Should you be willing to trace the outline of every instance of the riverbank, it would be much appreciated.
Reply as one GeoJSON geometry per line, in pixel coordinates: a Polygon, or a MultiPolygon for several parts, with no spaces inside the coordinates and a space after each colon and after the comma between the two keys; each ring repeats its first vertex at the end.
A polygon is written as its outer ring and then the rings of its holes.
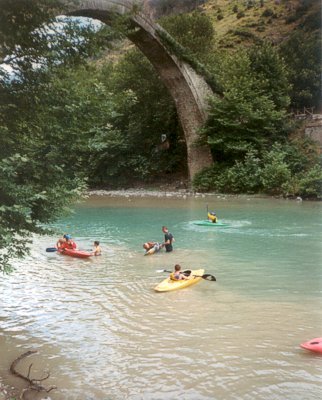
{"type": "Polygon", "coordinates": [[[20,395],[19,390],[11,386],[6,385],[1,382],[1,376],[0,378],[0,400],[9,400],[17,398],[20,395]]]}
{"type": "MultiPolygon", "coordinates": [[[[200,198],[215,197],[219,199],[235,199],[242,198],[240,199],[254,198],[264,198],[262,199],[283,198],[281,197],[276,197],[263,194],[225,194],[213,192],[209,192],[205,193],[197,192],[187,189],[175,189],[172,187],[160,187],[159,189],[151,188],[132,188],[116,190],[105,190],[101,189],[97,190],[88,190],[88,196],[96,196],[119,197],[123,197],[128,198],[133,197],[150,198],[148,197],[167,198],[200,198]]],[[[297,200],[302,200],[301,198],[297,198],[297,200]]]]}

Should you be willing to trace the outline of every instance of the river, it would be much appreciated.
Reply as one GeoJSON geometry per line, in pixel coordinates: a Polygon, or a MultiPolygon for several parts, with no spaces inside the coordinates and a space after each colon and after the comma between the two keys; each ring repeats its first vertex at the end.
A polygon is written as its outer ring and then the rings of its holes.
{"type": "Polygon", "coordinates": [[[77,207],[74,214],[54,224],[58,231],[71,233],[80,248],[90,249],[94,240],[100,240],[103,256],[83,260],[46,252],[45,248],[54,246],[57,237],[41,237],[34,240],[30,257],[16,263],[16,271],[10,275],[1,277],[0,288],[1,301],[0,318],[0,375],[6,384],[20,385],[20,380],[9,375],[8,369],[13,359],[25,351],[35,349],[40,352],[22,363],[21,370],[27,371],[27,366],[33,361],[32,375],[41,374],[46,368],[52,375],[42,384],[57,385],[58,389],[48,394],[52,400],[125,400],[173,400],[228,400],[233,399],[254,400],[310,400],[322,398],[322,356],[299,348],[300,343],[322,335],[322,203],[248,198],[127,198],[93,197],[77,207]],[[178,262],[185,268],[203,268],[218,278],[216,282],[202,281],[191,287],[170,293],[156,293],[152,288],[167,275],[156,270],[172,268],[178,262]],[[173,252],[144,257],[142,244],[149,240],[162,241],[161,225],[167,225],[175,240],[173,252]],[[194,225],[192,221],[205,219],[206,201],[211,209],[215,209],[220,221],[228,223],[229,227],[206,227],[194,225]]]}

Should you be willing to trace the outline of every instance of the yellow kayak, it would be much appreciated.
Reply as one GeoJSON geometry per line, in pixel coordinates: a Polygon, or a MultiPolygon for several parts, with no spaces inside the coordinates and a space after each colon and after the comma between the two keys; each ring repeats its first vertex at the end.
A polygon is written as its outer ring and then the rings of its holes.
{"type": "Polygon", "coordinates": [[[188,287],[199,282],[202,278],[201,277],[204,273],[204,269],[201,269],[197,270],[191,270],[191,274],[192,276],[190,279],[186,280],[173,280],[169,277],[164,280],[155,287],[154,290],[158,292],[163,292],[176,290],[188,287]]]}

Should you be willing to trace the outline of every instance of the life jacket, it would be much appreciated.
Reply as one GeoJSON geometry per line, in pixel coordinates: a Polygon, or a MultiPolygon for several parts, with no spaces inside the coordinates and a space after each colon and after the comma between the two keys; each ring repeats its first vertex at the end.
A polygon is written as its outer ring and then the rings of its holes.
{"type": "Polygon", "coordinates": [[[77,247],[76,243],[74,241],[70,240],[69,242],[66,242],[65,248],[68,249],[75,250],[77,247]]]}
{"type": "Polygon", "coordinates": [[[212,212],[208,212],[207,216],[209,220],[210,220],[215,223],[216,221],[217,223],[217,215],[216,217],[215,213],[212,212]]]}
{"type": "Polygon", "coordinates": [[[170,280],[177,281],[181,279],[179,277],[179,279],[175,276],[175,272],[172,272],[170,275],[170,280]]]}
{"type": "Polygon", "coordinates": [[[180,278],[176,277],[176,272],[172,272],[170,275],[170,280],[178,281],[182,279],[180,276],[182,273],[180,270],[179,277],[180,278]]]}

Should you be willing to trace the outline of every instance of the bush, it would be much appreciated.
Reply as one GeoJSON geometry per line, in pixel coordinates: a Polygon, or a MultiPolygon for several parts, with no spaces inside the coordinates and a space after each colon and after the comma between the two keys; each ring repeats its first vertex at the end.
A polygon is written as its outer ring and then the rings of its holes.
{"type": "Polygon", "coordinates": [[[195,175],[192,185],[193,188],[198,191],[205,192],[220,190],[221,184],[220,186],[218,177],[220,177],[220,168],[217,163],[213,167],[204,169],[204,170],[195,175]]]}
{"type": "Polygon", "coordinates": [[[225,179],[225,187],[230,191],[234,192],[255,193],[260,189],[261,185],[261,161],[258,157],[258,153],[254,150],[250,150],[246,155],[243,162],[236,161],[235,165],[227,170],[224,175],[225,179]]]}
{"type": "Polygon", "coordinates": [[[314,197],[321,199],[322,197],[322,169],[320,165],[316,165],[305,173],[299,180],[299,190],[298,194],[307,197],[314,197]]]}
{"type": "Polygon", "coordinates": [[[239,11],[236,16],[238,18],[236,19],[241,19],[241,18],[245,17],[245,15],[244,11],[239,11]]]}
{"type": "Polygon", "coordinates": [[[297,144],[287,143],[283,145],[279,143],[275,143],[270,150],[265,152],[261,157],[257,151],[250,149],[242,161],[238,161],[232,166],[222,163],[217,163],[214,167],[204,170],[196,176],[193,182],[193,189],[200,191],[213,191],[231,193],[256,193],[261,192],[273,195],[282,195],[286,197],[301,196],[305,198],[322,198],[322,169],[320,164],[314,160],[306,157],[300,150],[297,144]]]}
{"type": "Polygon", "coordinates": [[[221,12],[217,14],[217,20],[222,20],[224,17],[222,13],[221,12]]]}
{"type": "Polygon", "coordinates": [[[272,18],[276,17],[276,15],[272,9],[265,9],[262,14],[263,17],[272,17],[272,18]]]}

